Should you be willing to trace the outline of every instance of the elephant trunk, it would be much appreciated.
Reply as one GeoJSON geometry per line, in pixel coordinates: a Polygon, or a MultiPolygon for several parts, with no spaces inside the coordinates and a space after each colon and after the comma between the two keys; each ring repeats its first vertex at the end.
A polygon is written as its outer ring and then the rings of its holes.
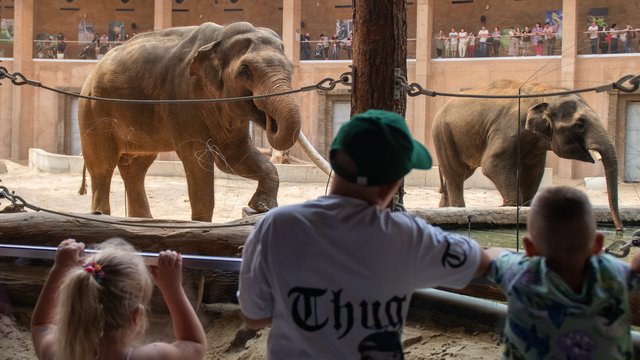
{"type": "Polygon", "coordinates": [[[623,229],[622,223],[620,217],[618,205],[618,165],[616,152],[613,144],[606,133],[602,133],[604,134],[592,145],[589,148],[596,151],[600,154],[605,171],[609,206],[612,218],[615,226],[619,232],[623,229]]]}
{"type": "MultiPolygon", "coordinates": [[[[282,95],[253,100],[256,105],[265,115],[265,128],[267,138],[270,144],[274,149],[283,151],[292,147],[298,139],[301,125],[301,115],[299,107],[293,95],[282,95]]],[[[269,88],[261,91],[259,88],[253,95],[260,95],[286,92],[292,89],[288,86],[283,85],[269,88]]]]}

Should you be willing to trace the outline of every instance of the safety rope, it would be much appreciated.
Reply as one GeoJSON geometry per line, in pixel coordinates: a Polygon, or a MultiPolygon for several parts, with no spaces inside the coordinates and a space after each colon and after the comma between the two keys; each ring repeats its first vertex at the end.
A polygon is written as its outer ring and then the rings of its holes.
{"type": "MultiPolygon", "coordinates": [[[[16,86],[29,85],[62,94],[90,100],[108,101],[122,103],[153,104],[180,104],[229,102],[244,101],[286,95],[315,90],[330,91],[338,84],[353,86],[353,72],[344,72],[337,80],[329,77],[323,79],[314,85],[305,86],[300,88],[277,93],[226,98],[204,99],[124,99],[82,95],[74,92],[58,89],[45,85],[38,81],[28,79],[20,72],[10,73],[5,67],[0,67],[0,80],[7,78],[16,86]]],[[[629,93],[637,91],[640,87],[640,75],[626,75],[614,82],[592,87],[580,89],[558,91],[546,93],[502,95],[493,95],[443,92],[426,89],[418,83],[409,83],[403,75],[399,74],[395,78],[395,88],[406,92],[407,96],[414,97],[421,95],[430,96],[496,99],[517,99],[559,96],[590,92],[603,92],[611,90],[618,90],[629,93]]]]}
{"type": "Polygon", "coordinates": [[[121,103],[150,104],[182,104],[205,103],[232,102],[244,101],[279,96],[287,95],[315,90],[326,91],[330,91],[334,89],[337,84],[352,86],[352,72],[347,72],[341,74],[339,78],[335,79],[328,77],[323,79],[316,84],[302,87],[298,89],[269,94],[245,96],[227,98],[203,99],[124,99],[82,95],[78,93],[54,88],[43,84],[41,82],[28,79],[22,73],[18,72],[10,73],[5,67],[0,67],[0,81],[5,78],[9,79],[15,86],[29,85],[41,88],[61,94],[89,100],[107,101],[121,103]]]}
{"type": "Polygon", "coordinates": [[[97,219],[93,217],[89,217],[75,214],[71,214],[48,209],[40,207],[30,204],[20,196],[16,195],[15,192],[11,191],[5,186],[0,186],[0,199],[6,199],[13,205],[14,209],[20,211],[26,208],[38,212],[45,212],[65,217],[78,219],[93,222],[125,226],[149,228],[176,229],[204,229],[225,228],[229,228],[247,226],[253,226],[258,219],[254,217],[240,222],[236,222],[228,224],[204,224],[200,225],[196,224],[174,225],[133,223],[122,221],[97,219]]]}
{"type": "Polygon", "coordinates": [[[402,76],[396,76],[396,87],[405,90],[408,96],[413,97],[424,95],[434,97],[438,96],[447,97],[475,98],[492,99],[513,99],[534,98],[554,96],[559,96],[589,92],[603,92],[615,89],[629,93],[637,91],[640,87],[640,75],[627,75],[614,82],[598,86],[581,89],[559,91],[546,93],[526,94],[500,95],[471,94],[465,93],[455,93],[441,92],[425,89],[419,83],[413,83],[409,84],[407,80],[402,76]],[[627,81],[631,86],[623,85],[627,81]]]}

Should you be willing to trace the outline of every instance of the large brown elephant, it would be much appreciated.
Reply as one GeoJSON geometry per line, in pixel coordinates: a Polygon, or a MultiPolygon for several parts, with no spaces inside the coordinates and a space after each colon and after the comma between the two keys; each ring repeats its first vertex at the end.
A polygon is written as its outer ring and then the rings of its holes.
{"type": "MultiPolygon", "coordinates": [[[[276,168],[252,145],[248,127],[251,121],[263,127],[271,146],[279,151],[289,149],[300,137],[301,116],[297,102],[293,94],[244,101],[188,104],[134,104],[82,99],[79,104],[79,118],[83,156],[91,178],[92,210],[110,214],[109,194],[111,178],[117,165],[124,182],[129,216],[151,217],[144,185],[145,174],[159,152],[175,150],[185,169],[193,220],[211,221],[214,206],[214,164],[223,171],[259,181],[248,206],[261,213],[276,206],[279,181],[276,168]]],[[[179,27],[140,34],[110,51],[94,68],[82,88],[82,95],[124,99],[215,99],[286,92],[291,90],[292,63],[285,55],[282,41],[274,31],[244,23],[233,23],[227,26],[205,23],[199,26],[179,27]]]]}
{"type": "MultiPolygon", "coordinates": [[[[528,205],[537,191],[543,176],[547,151],[551,150],[560,157],[594,163],[589,150],[597,151],[601,156],[605,171],[610,208],[613,220],[618,229],[622,229],[618,207],[618,178],[617,155],[613,144],[595,111],[578,95],[552,96],[521,99],[519,114],[518,99],[491,99],[457,98],[450,100],[439,110],[434,119],[432,131],[442,181],[440,206],[464,207],[463,182],[473,174],[477,167],[482,167],[482,171],[495,185],[502,196],[504,206],[516,206],[518,197],[516,176],[518,147],[518,119],[520,123],[520,204],[528,205]]],[[[532,94],[556,92],[562,90],[541,84],[524,84],[510,80],[502,80],[469,93],[493,95],[517,95],[521,86],[521,94],[532,94]]]]}

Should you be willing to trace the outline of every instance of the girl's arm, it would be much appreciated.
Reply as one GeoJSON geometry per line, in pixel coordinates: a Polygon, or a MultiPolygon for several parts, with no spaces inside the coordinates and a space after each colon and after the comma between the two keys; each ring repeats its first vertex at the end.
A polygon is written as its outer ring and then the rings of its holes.
{"type": "Polygon", "coordinates": [[[53,357],[53,346],[55,343],[55,325],[53,325],[57,303],[57,294],[68,270],[76,266],[82,266],[81,255],[84,249],[84,243],[79,243],[72,239],[68,239],[61,242],[58,248],[54,264],[41,292],[33,312],[31,322],[31,330],[32,340],[36,355],[40,359],[48,359],[53,357]]]}
{"type": "Polygon", "coordinates": [[[162,294],[171,315],[176,341],[171,344],[156,343],[145,346],[139,350],[148,354],[162,352],[164,358],[185,360],[200,359],[204,357],[207,344],[205,333],[201,324],[182,287],[182,260],[180,254],[174,251],[164,251],[159,254],[157,267],[151,270],[156,282],[162,294]]]}

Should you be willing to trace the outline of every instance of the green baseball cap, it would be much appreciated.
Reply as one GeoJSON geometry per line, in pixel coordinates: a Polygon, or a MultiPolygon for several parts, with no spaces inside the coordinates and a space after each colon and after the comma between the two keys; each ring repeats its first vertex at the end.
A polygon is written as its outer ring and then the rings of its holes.
{"type": "Polygon", "coordinates": [[[432,159],[427,149],[412,137],[403,117],[396,113],[383,110],[369,110],[363,113],[353,116],[351,120],[343,124],[331,145],[330,152],[330,161],[334,172],[347,181],[360,185],[369,186],[377,186],[389,184],[402,178],[413,169],[430,169],[432,165],[432,159]],[[350,157],[353,166],[345,166],[344,161],[337,161],[339,152],[343,152],[350,157]]]}

